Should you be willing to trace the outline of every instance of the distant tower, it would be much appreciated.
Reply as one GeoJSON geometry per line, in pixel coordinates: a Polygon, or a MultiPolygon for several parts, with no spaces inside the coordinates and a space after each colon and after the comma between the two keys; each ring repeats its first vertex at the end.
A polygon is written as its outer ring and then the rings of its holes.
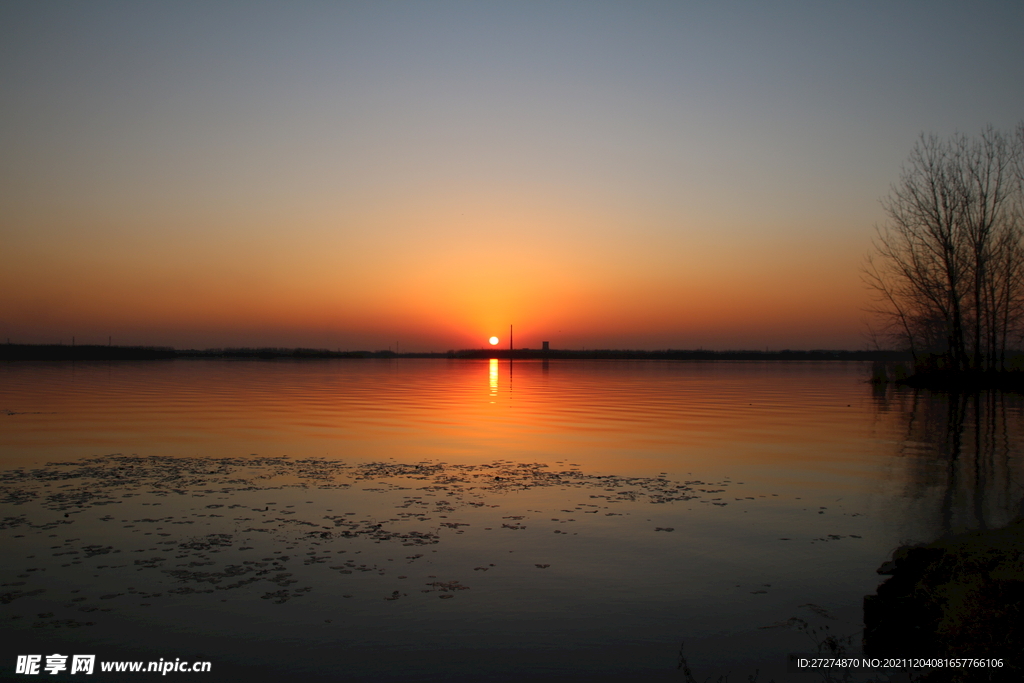
{"type": "Polygon", "coordinates": [[[542,350],[545,351],[549,351],[549,341],[542,341],[542,350]]]}
{"type": "Polygon", "coordinates": [[[513,343],[513,335],[512,333],[513,327],[514,326],[510,325],[510,352],[514,350],[513,343]]]}

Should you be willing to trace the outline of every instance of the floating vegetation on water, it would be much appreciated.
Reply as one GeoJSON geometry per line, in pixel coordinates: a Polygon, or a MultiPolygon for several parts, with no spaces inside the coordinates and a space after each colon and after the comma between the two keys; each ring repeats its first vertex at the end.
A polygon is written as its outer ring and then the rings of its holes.
{"type": "MultiPolygon", "coordinates": [[[[569,489],[600,489],[602,493],[590,493],[588,498],[614,502],[637,501],[660,504],[701,498],[700,493],[721,493],[724,489],[698,488],[705,486],[723,486],[697,480],[678,482],[659,477],[633,477],[585,474],[578,469],[553,470],[545,463],[517,463],[505,460],[476,465],[423,462],[414,464],[376,462],[357,464],[321,459],[294,459],[286,457],[190,458],[186,457],[109,455],[62,463],[51,463],[42,468],[12,470],[0,473],[0,503],[17,505],[36,499],[52,511],[76,511],[102,505],[113,505],[143,492],[161,497],[278,489],[291,487],[345,490],[356,486],[365,491],[410,490],[391,480],[400,479],[420,483],[415,490],[446,493],[450,499],[433,502],[433,512],[452,512],[455,504],[486,505],[479,500],[490,494],[556,486],[569,489]],[[377,487],[361,487],[361,483],[379,482],[377,487]]],[[[422,496],[409,496],[402,507],[423,506],[422,496]]],[[[341,514],[331,518],[336,526],[342,525],[341,514]]],[[[221,509],[224,505],[208,505],[209,509],[221,509]]],[[[522,519],[522,515],[505,518],[522,519]]],[[[358,527],[349,525],[349,532],[358,527]]]]}
{"type": "MultiPolygon", "coordinates": [[[[60,618],[39,619],[30,625],[39,629],[91,626],[106,612],[215,595],[222,603],[230,590],[279,606],[345,582],[343,598],[362,597],[394,601],[410,597],[397,586],[416,586],[411,564],[448,576],[427,575],[419,592],[449,599],[471,587],[460,582],[471,575],[485,582],[511,565],[478,559],[466,564],[461,577],[439,560],[434,546],[465,534],[540,544],[536,531],[564,539],[628,519],[608,507],[635,511],[637,505],[659,506],[693,501],[724,505],[719,497],[733,482],[675,481],[666,478],[586,474],[575,465],[557,469],[545,464],[499,460],[482,464],[372,462],[368,463],[258,456],[223,458],[141,456],[117,454],[0,473],[0,503],[8,509],[0,524],[8,551],[3,568],[20,580],[5,582],[0,605],[50,609],[64,601],[60,618]],[[548,518],[556,510],[506,509],[522,494],[540,489],[556,493],[557,507],[573,516],[548,518]],[[65,599],[67,584],[93,593],[65,599]],[[75,612],[90,613],[90,621],[79,622],[69,617],[75,612]]],[[[522,566],[548,569],[552,564],[525,558],[522,566]]],[[[675,527],[654,526],[653,532],[673,532],[675,527]]],[[[535,498],[518,504],[536,506],[535,498]]]]}

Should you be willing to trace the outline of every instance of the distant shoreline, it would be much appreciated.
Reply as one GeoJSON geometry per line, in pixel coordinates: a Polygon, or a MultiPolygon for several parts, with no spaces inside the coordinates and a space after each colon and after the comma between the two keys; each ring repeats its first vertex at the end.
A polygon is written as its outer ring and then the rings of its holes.
{"type": "Polygon", "coordinates": [[[126,361],[222,358],[245,359],[369,359],[433,358],[446,359],[512,359],[653,360],[706,360],[821,361],[903,361],[911,359],[909,354],[896,351],[801,350],[762,351],[756,350],[680,350],[670,349],[653,351],[604,349],[582,350],[556,349],[471,349],[443,352],[397,353],[390,351],[333,351],[326,349],[294,348],[227,348],[196,350],[167,347],[139,346],[0,344],[0,361],[126,361]]]}

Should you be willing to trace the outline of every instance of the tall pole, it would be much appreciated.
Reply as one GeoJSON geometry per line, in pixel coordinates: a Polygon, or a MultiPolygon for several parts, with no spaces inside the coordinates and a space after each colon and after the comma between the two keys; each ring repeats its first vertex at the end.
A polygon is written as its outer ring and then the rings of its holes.
{"type": "Polygon", "coordinates": [[[512,334],[513,327],[514,326],[510,325],[510,354],[513,350],[513,332],[512,334]]]}

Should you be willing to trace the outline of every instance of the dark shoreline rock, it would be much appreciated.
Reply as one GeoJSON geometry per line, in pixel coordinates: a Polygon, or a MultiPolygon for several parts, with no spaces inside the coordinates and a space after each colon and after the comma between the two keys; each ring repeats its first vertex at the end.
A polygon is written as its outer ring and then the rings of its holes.
{"type": "Polygon", "coordinates": [[[1024,391],[1024,372],[1021,368],[1024,358],[1016,355],[1010,360],[1007,370],[969,370],[957,371],[933,367],[926,362],[916,365],[907,359],[879,359],[873,361],[870,383],[877,385],[893,384],[936,391],[961,393],[992,389],[1020,392],[1024,391]]]}
{"type": "Polygon", "coordinates": [[[1002,658],[1004,665],[999,669],[932,669],[921,681],[1024,680],[1024,563],[1024,518],[1019,518],[1003,529],[968,532],[923,545],[899,548],[878,571],[892,576],[877,588],[877,594],[865,596],[863,652],[868,657],[977,658],[1002,658]]]}
{"type": "Polygon", "coordinates": [[[915,388],[922,388],[941,391],[955,391],[959,392],[995,389],[1020,392],[1024,390],[1024,372],[1014,370],[1009,371],[949,372],[918,372],[897,382],[915,388]]]}

